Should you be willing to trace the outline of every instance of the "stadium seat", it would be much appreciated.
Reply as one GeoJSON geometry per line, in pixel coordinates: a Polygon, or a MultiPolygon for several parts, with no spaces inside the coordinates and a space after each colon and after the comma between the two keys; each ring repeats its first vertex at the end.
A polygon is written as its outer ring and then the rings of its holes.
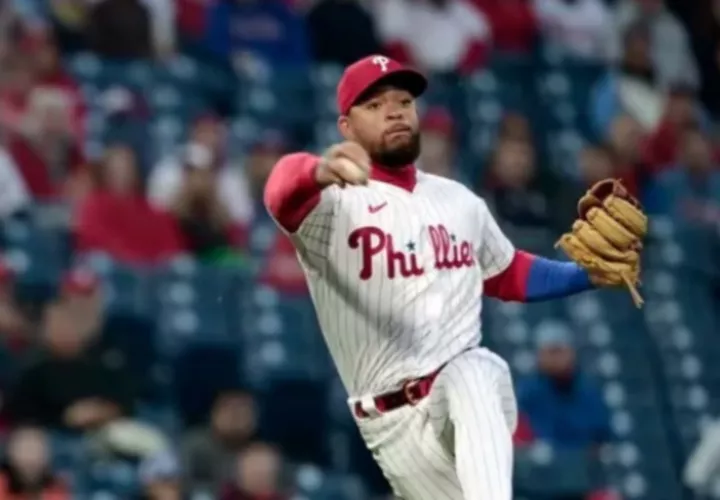
{"type": "Polygon", "coordinates": [[[260,397],[263,432],[270,440],[278,444],[284,452],[291,460],[302,463],[307,462],[328,466],[330,459],[326,431],[329,427],[329,419],[326,411],[327,391],[327,383],[298,379],[276,379],[269,382],[260,397]]]}
{"type": "Polygon", "coordinates": [[[185,423],[192,425],[204,423],[214,399],[220,391],[239,387],[242,382],[242,376],[241,357],[238,349],[232,349],[227,346],[207,345],[189,345],[172,362],[174,397],[180,413],[185,423]]]}

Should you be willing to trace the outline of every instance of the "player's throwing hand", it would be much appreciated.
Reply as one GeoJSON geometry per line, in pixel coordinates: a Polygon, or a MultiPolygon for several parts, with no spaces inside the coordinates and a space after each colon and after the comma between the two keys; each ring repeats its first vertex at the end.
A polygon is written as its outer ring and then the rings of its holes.
{"type": "Polygon", "coordinates": [[[370,158],[366,151],[358,144],[350,141],[346,141],[332,146],[326,151],[316,169],[315,175],[318,183],[324,187],[334,184],[344,187],[346,185],[366,185],[370,172],[370,158]]]}

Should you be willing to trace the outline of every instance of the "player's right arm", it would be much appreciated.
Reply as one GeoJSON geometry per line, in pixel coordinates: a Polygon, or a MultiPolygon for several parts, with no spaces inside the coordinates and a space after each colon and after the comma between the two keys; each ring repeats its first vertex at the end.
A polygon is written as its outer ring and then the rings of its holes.
{"type": "Polygon", "coordinates": [[[316,156],[309,153],[295,153],[282,157],[274,167],[265,186],[264,203],[269,212],[281,228],[292,235],[297,233],[306,220],[316,214],[327,214],[327,210],[322,210],[323,206],[331,207],[334,203],[334,198],[330,189],[325,189],[333,186],[362,185],[367,183],[370,169],[370,158],[358,144],[348,141],[331,146],[322,156],[316,156]]]}

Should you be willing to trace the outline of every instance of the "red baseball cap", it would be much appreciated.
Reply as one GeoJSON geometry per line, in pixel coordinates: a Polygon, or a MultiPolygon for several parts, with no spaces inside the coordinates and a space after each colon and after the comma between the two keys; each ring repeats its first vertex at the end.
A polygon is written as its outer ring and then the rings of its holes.
{"type": "Polygon", "coordinates": [[[340,114],[347,114],[352,106],[356,104],[359,98],[372,87],[381,83],[393,84],[410,92],[413,96],[417,97],[423,94],[427,87],[427,79],[420,73],[388,57],[381,55],[372,55],[359,60],[346,68],[337,86],[337,103],[340,114]]]}

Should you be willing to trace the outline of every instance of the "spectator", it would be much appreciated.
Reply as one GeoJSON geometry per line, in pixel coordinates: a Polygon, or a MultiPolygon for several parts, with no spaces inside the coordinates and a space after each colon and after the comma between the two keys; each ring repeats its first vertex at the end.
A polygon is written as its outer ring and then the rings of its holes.
{"type": "Polygon", "coordinates": [[[143,5],[146,7],[150,17],[152,51],[155,56],[159,58],[167,58],[174,55],[177,41],[176,28],[176,4],[175,0],[143,0],[143,5]]]}
{"type": "Polygon", "coordinates": [[[499,125],[498,136],[499,139],[512,139],[530,143],[533,142],[533,134],[529,120],[522,113],[516,112],[508,112],[503,117],[499,125]]]}
{"type": "Polygon", "coordinates": [[[37,428],[27,427],[20,427],[11,434],[7,447],[7,458],[0,468],[0,497],[4,500],[27,500],[31,499],[44,500],[69,500],[72,496],[68,488],[63,482],[52,470],[50,461],[51,455],[48,438],[45,432],[37,428]]]}
{"type": "Polygon", "coordinates": [[[212,4],[203,0],[179,0],[176,2],[177,16],[177,26],[181,34],[188,40],[197,41],[202,39],[205,30],[208,24],[207,20],[209,15],[212,4]]]}
{"type": "Polygon", "coordinates": [[[228,390],[220,393],[215,400],[211,412],[210,425],[206,428],[194,430],[184,437],[181,450],[186,481],[188,489],[206,489],[217,492],[223,484],[231,479],[234,473],[235,459],[238,452],[245,448],[256,433],[257,423],[255,402],[250,394],[239,390],[228,390]]]}
{"type": "Polygon", "coordinates": [[[455,133],[453,119],[449,112],[443,108],[431,108],[426,112],[421,121],[422,147],[421,154],[417,164],[424,171],[436,175],[451,178],[456,175],[456,152],[455,133]]]}
{"type": "Polygon", "coordinates": [[[216,162],[211,151],[206,147],[192,143],[187,149],[184,164],[183,184],[173,203],[171,212],[175,217],[183,239],[185,248],[198,258],[212,260],[229,257],[235,253],[233,247],[239,246],[243,235],[242,228],[234,224],[227,207],[219,195],[217,188],[217,171],[212,167],[216,162]]]}
{"type": "Polygon", "coordinates": [[[23,179],[20,174],[18,167],[12,157],[0,143],[0,222],[14,216],[26,211],[30,208],[31,199],[23,179]]]}
{"type": "Polygon", "coordinates": [[[374,18],[389,55],[397,60],[414,65],[426,71],[436,73],[451,73],[457,71],[469,73],[481,67],[488,57],[492,43],[490,26],[482,13],[464,0],[383,0],[375,3],[374,18]]]}
{"type": "Polygon", "coordinates": [[[15,6],[10,2],[2,2],[0,5],[0,58],[6,55],[10,41],[11,43],[13,29],[16,24],[17,16],[14,8],[15,6]]]}
{"type": "Polygon", "coordinates": [[[622,41],[630,28],[639,22],[646,24],[649,30],[649,41],[651,56],[657,76],[658,83],[664,86],[679,82],[686,84],[697,86],[699,82],[699,73],[691,50],[689,37],[681,22],[667,9],[663,0],[621,0],[617,5],[615,15],[614,24],[617,30],[611,50],[616,57],[620,56],[622,41]]]}
{"type": "Polygon", "coordinates": [[[537,333],[537,371],[526,379],[519,383],[517,392],[520,411],[527,416],[533,433],[537,439],[543,440],[555,446],[566,448],[592,448],[607,442],[611,439],[610,416],[599,389],[577,365],[575,352],[571,344],[571,335],[565,325],[552,322],[541,324],[537,333]]]}
{"type": "MultiPolygon", "coordinates": [[[[58,40],[59,45],[66,51],[72,52],[85,49],[87,44],[86,33],[88,22],[90,3],[80,0],[67,0],[62,2],[54,1],[47,3],[48,16],[58,40]]],[[[42,15],[46,13],[39,13],[42,15]]]]}
{"type": "Polygon", "coordinates": [[[95,339],[102,329],[104,320],[103,299],[99,277],[92,270],[78,268],[69,271],[64,275],[61,281],[60,293],[61,299],[75,317],[75,324],[79,332],[84,338],[95,339]]]}
{"type": "Polygon", "coordinates": [[[656,172],[677,162],[678,158],[679,139],[685,130],[700,127],[703,122],[702,112],[696,100],[696,95],[693,89],[681,85],[672,89],[668,97],[663,117],[658,127],[648,138],[645,157],[649,167],[656,172]]]}
{"type": "Polygon", "coordinates": [[[304,272],[299,263],[294,245],[288,236],[281,232],[275,232],[274,239],[264,256],[264,261],[260,275],[260,282],[269,286],[276,290],[286,294],[303,294],[307,293],[307,285],[304,272]]]}
{"type": "Polygon", "coordinates": [[[103,0],[93,4],[90,9],[87,35],[89,43],[93,51],[105,57],[116,59],[124,59],[147,58],[153,56],[152,26],[148,9],[140,0],[103,0]]]}
{"type": "Polygon", "coordinates": [[[220,497],[221,500],[285,500],[290,497],[281,492],[280,479],[283,464],[282,457],[277,449],[265,443],[254,443],[247,448],[238,456],[234,481],[226,486],[220,497]]]}
{"type": "Polygon", "coordinates": [[[43,88],[50,88],[64,93],[70,105],[72,122],[71,123],[71,130],[76,140],[83,139],[83,130],[86,110],[83,97],[77,84],[63,68],[57,45],[51,33],[44,31],[36,30],[26,34],[21,44],[23,55],[33,61],[36,86],[43,88]]]}
{"type": "MultiPolygon", "coordinates": [[[[226,128],[216,116],[205,114],[196,119],[191,128],[189,146],[203,146],[212,152],[213,163],[212,168],[216,173],[216,192],[221,202],[228,210],[233,223],[239,226],[248,226],[254,214],[254,206],[252,202],[247,180],[241,167],[228,159],[225,149],[226,135],[226,128]]],[[[163,159],[152,171],[148,183],[148,195],[151,201],[157,208],[167,210],[171,208],[182,187],[184,174],[183,164],[187,158],[177,155],[163,159]]]]}
{"type": "Polygon", "coordinates": [[[33,90],[29,96],[28,107],[23,119],[20,133],[12,134],[9,141],[8,149],[24,180],[26,186],[35,199],[41,201],[53,201],[64,198],[69,201],[78,201],[84,194],[89,184],[89,173],[72,128],[72,103],[65,92],[57,89],[40,87],[33,90]]]}
{"type": "MultiPolygon", "coordinates": [[[[507,138],[499,142],[489,162],[489,178],[487,199],[494,205],[496,213],[501,219],[521,227],[541,227],[550,223],[552,218],[545,185],[536,168],[535,161],[535,152],[532,144],[522,140],[507,138]]],[[[476,189],[482,190],[486,186],[476,185],[476,189]]]]}
{"type": "MultiPolygon", "coordinates": [[[[554,206],[560,207],[557,212],[559,224],[558,228],[564,232],[571,226],[576,218],[576,212],[574,208],[579,198],[595,183],[619,175],[613,162],[613,157],[609,148],[602,145],[588,144],[579,152],[577,176],[563,183],[563,187],[553,194],[554,206]]],[[[633,182],[629,188],[635,193],[633,182]]]]}
{"type": "Polygon", "coordinates": [[[636,195],[640,193],[647,171],[645,160],[645,138],[640,124],[634,119],[627,115],[620,115],[611,124],[608,140],[608,148],[613,164],[613,176],[621,178],[629,191],[636,195]]]}
{"type": "Polygon", "coordinates": [[[717,170],[708,139],[698,130],[688,130],[681,136],[680,167],[662,173],[651,182],[646,194],[647,209],[651,212],[674,216],[681,220],[683,226],[694,225],[716,227],[720,225],[720,174],[717,170]]]}
{"type": "Polygon", "coordinates": [[[140,469],[139,474],[144,489],[143,500],[179,500],[182,498],[181,483],[181,473],[180,466],[175,456],[168,451],[158,453],[146,458],[140,464],[140,469]]]}
{"type": "Polygon", "coordinates": [[[268,176],[272,168],[282,156],[291,149],[290,141],[281,131],[272,129],[264,132],[251,147],[245,165],[245,169],[248,175],[250,193],[252,198],[258,206],[255,213],[266,213],[265,209],[258,205],[262,202],[264,186],[268,176]]]}
{"type": "Polygon", "coordinates": [[[7,412],[12,421],[74,431],[97,429],[131,412],[134,402],[133,391],[123,373],[104,365],[97,357],[91,356],[86,349],[89,339],[83,337],[76,328],[74,315],[68,307],[61,303],[53,303],[45,311],[43,325],[43,338],[44,356],[21,374],[9,398],[7,412]]]}
{"type": "Polygon", "coordinates": [[[331,63],[347,66],[364,57],[381,51],[380,43],[376,35],[374,25],[371,17],[365,8],[356,0],[321,0],[314,4],[307,15],[308,31],[315,61],[331,63]]]}
{"type": "Polygon", "coordinates": [[[15,274],[13,270],[6,261],[0,259],[0,335],[4,344],[12,348],[17,348],[26,346],[31,340],[30,336],[32,327],[28,319],[20,308],[15,297],[14,288],[15,274]]]}
{"type": "Polygon", "coordinates": [[[610,178],[615,176],[615,170],[610,152],[602,146],[588,145],[581,151],[579,159],[579,169],[580,189],[583,191],[597,182],[610,178]]]}
{"type": "Polygon", "coordinates": [[[665,108],[665,95],[659,84],[658,75],[651,57],[649,33],[645,25],[635,25],[628,30],[624,40],[624,50],[618,66],[598,82],[593,92],[590,114],[592,123],[599,138],[606,139],[612,121],[620,114],[627,113],[640,123],[647,132],[655,130],[659,123],[665,108]]]}
{"type": "Polygon", "coordinates": [[[21,132],[23,119],[31,93],[36,81],[32,65],[32,61],[15,53],[6,56],[2,61],[0,77],[0,129],[7,133],[16,133],[21,132]]]}
{"type": "Polygon", "coordinates": [[[601,0],[533,0],[541,28],[546,40],[551,44],[562,49],[566,54],[582,59],[592,61],[606,61],[610,58],[609,49],[612,33],[612,16],[606,4],[601,0]]]}
{"type": "Polygon", "coordinates": [[[144,197],[135,156],[131,149],[123,145],[117,145],[107,148],[102,166],[100,167],[98,186],[83,204],[79,207],[75,223],[76,247],[81,252],[103,251],[119,261],[147,263],[161,261],[177,254],[182,251],[182,239],[172,217],[153,208],[144,197]]]}
{"type": "Polygon", "coordinates": [[[487,16],[492,29],[493,45],[496,50],[511,52],[527,52],[531,51],[538,34],[538,24],[531,0],[474,0],[474,4],[487,16]]]}
{"type": "Polygon", "coordinates": [[[307,40],[306,28],[302,17],[290,7],[280,0],[219,0],[211,9],[206,30],[206,44],[213,53],[233,61],[237,70],[251,72],[264,67],[303,67],[309,63],[311,58],[307,40]]]}
{"type": "Polygon", "coordinates": [[[720,3],[716,0],[701,0],[690,4],[692,29],[690,33],[694,50],[698,60],[701,77],[701,97],[703,102],[708,109],[716,118],[720,117],[720,95],[717,91],[720,86],[720,3]]]}

